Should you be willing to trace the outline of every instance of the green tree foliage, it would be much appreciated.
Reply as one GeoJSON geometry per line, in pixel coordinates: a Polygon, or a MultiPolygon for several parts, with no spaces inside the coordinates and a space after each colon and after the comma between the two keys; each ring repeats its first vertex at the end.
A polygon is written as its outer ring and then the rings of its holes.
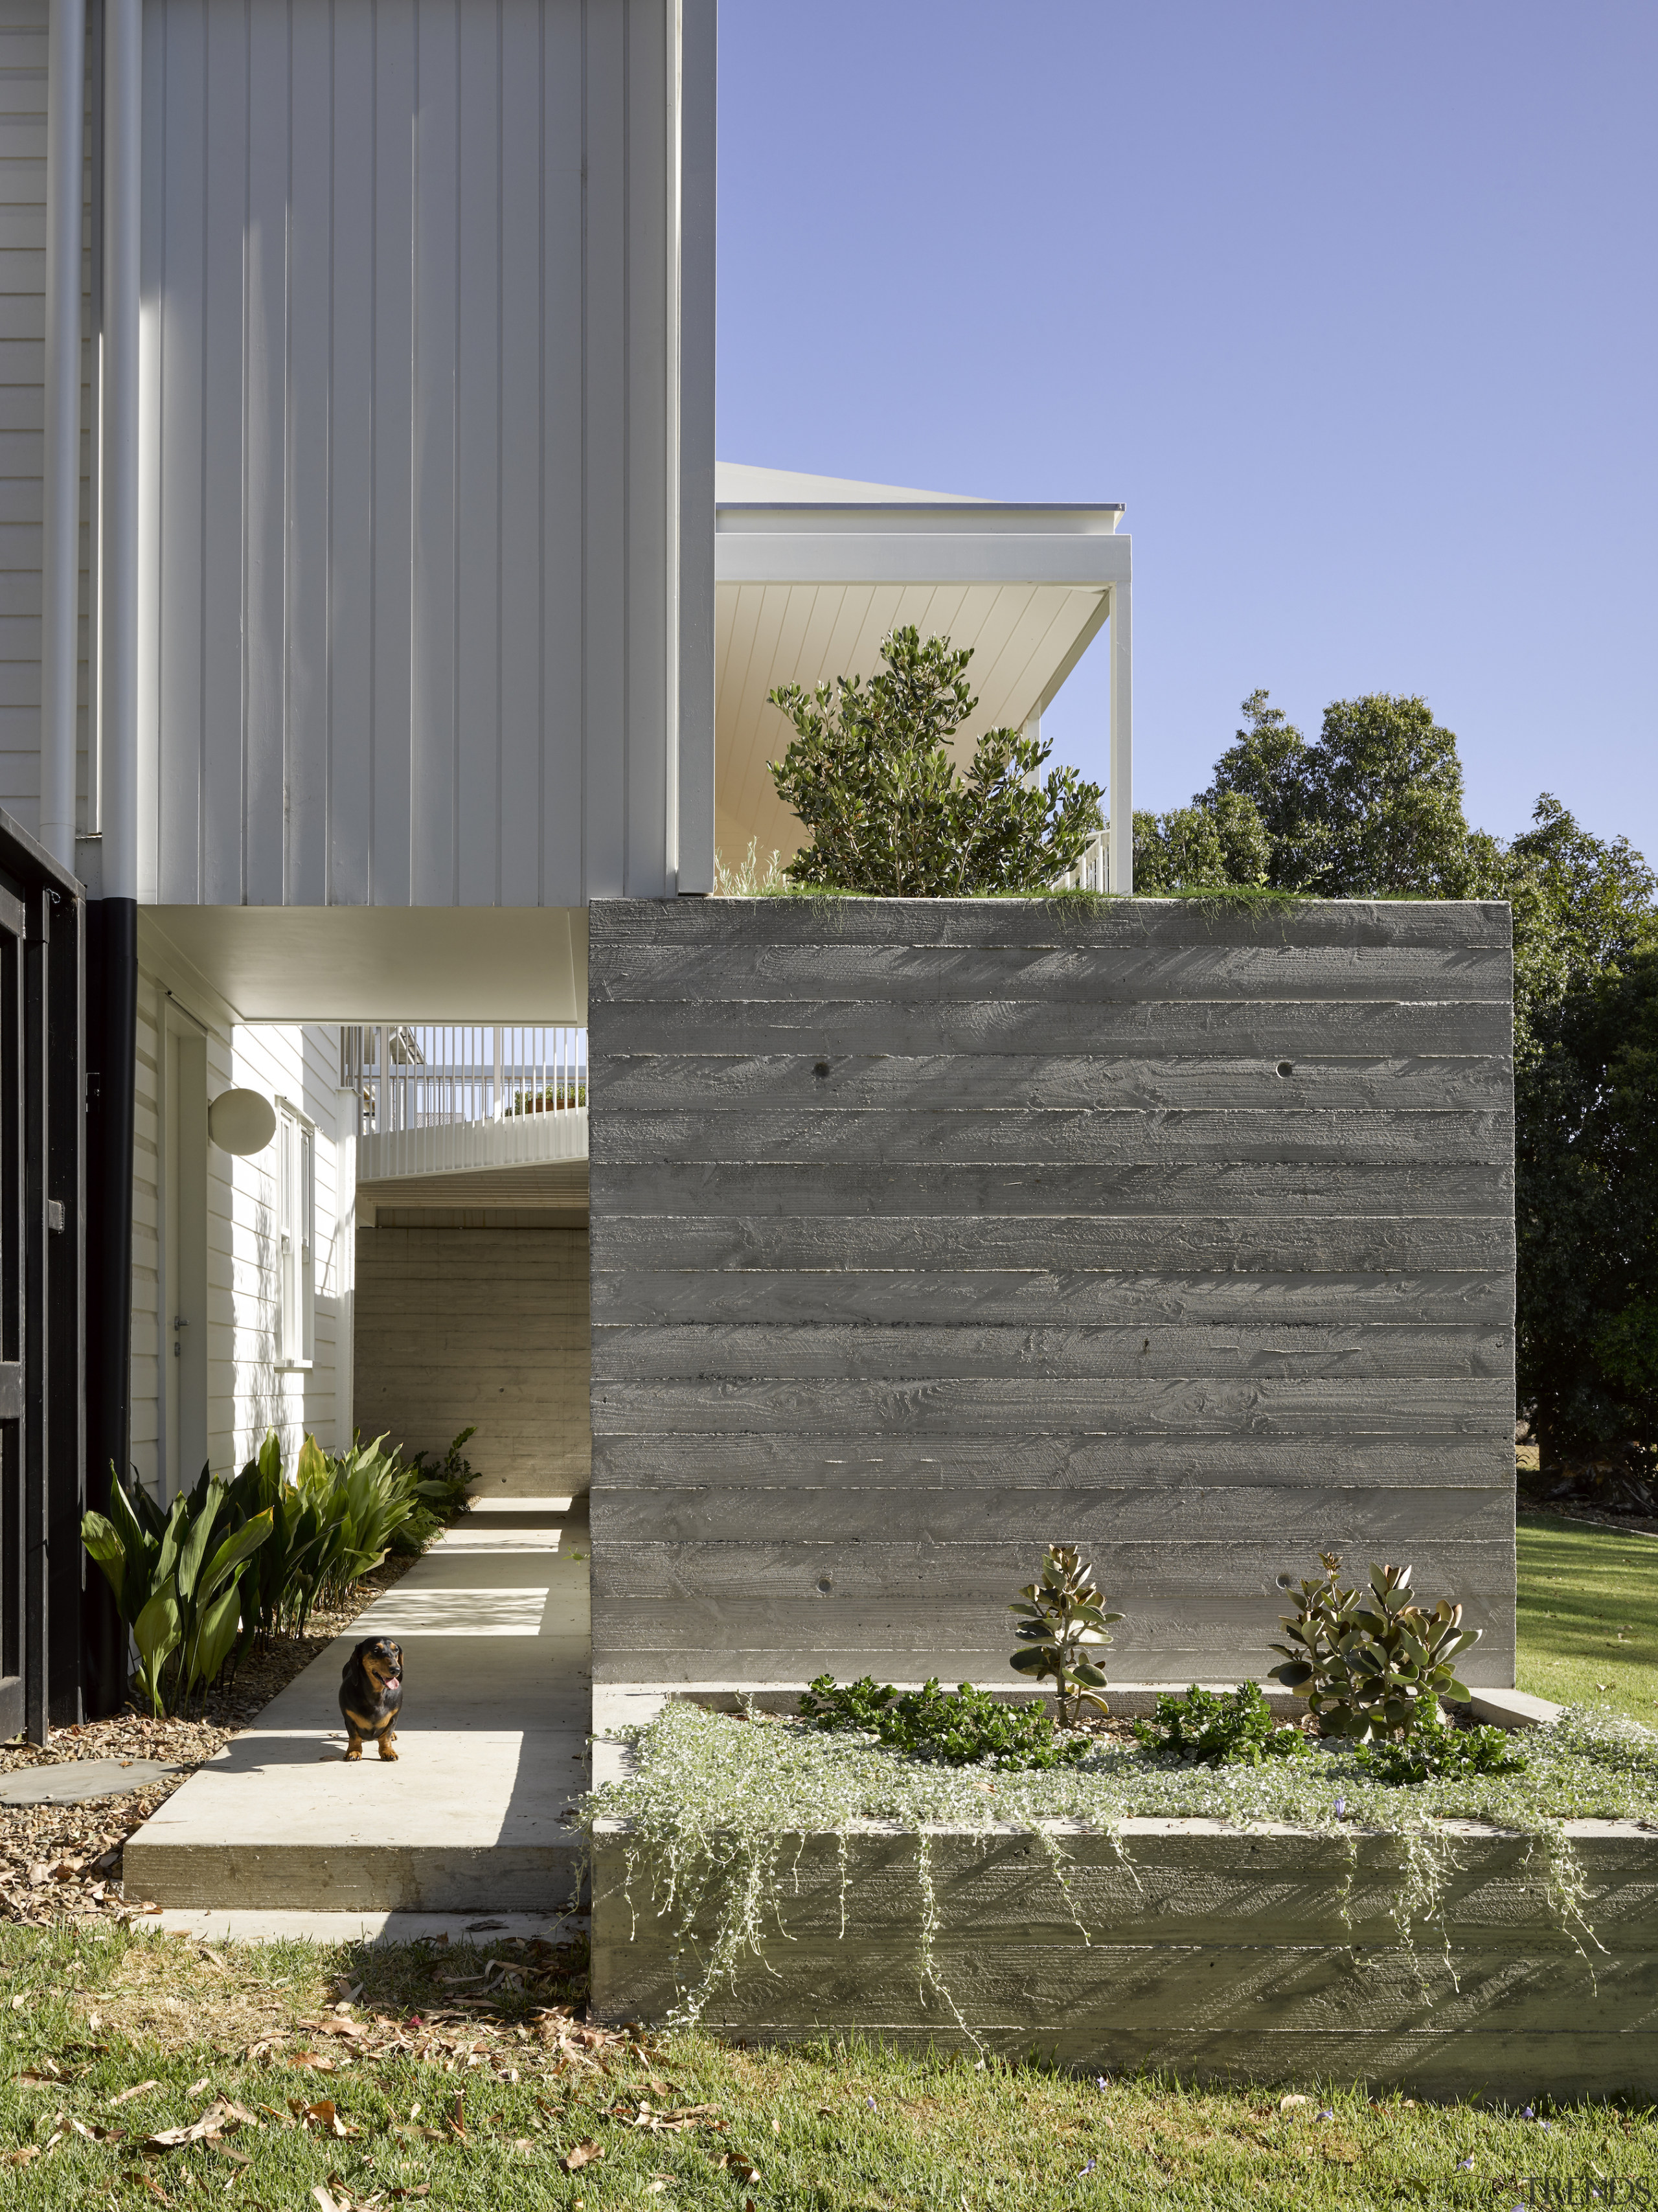
{"type": "Polygon", "coordinates": [[[789,684],[768,694],[797,732],[780,762],[769,763],[776,790],[812,838],[783,872],[793,883],[882,896],[957,896],[1044,889],[1074,863],[1102,823],[1101,789],[1066,767],[1035,781],[1052,747],[1005,727],[981,734],[964,777],[958,770],[950,746],[978,705],[966,678],[971,650],[953,650],[947,636],[922,639],[912,625],[891,632],[882,644],[883,671],[872,678],[840,677],[811,690],[789,684]]]}
{"type": "MultiPolygon", "coordinates": [[[[1534,1010],[1531,1050],[1516,1069],[1518,1226],[1517,1374],[1521,1402],[1530,1407],[1545,1468],[1598,1462],[1652,1479],[1658,1472],[1658,930],[1649,915],[1631,951],[1616,951],[1604,969],[1534,1010]]],[[[1594,876],[1573,903],[1589,929],[1605,884],[1594,876]]]]}
{"type": "Polygon", "coordinates": [[[1653,1150],[1658,1119],[1658,878],[1625,838],[1597,839],[1551,793],[1539,797],[1529,829],[1506,843],[1467,824],[1455,739],[1419,698],[1375,695],[1332,703],[1310,743],[1259,690],[1243,702],[1244,723],[1188,807],[1136,817],[1136,887],[1147,894],[1261,886],[1333,897],[1418,896],[1507,899],[1514,919],[1519,1262],[1517,1376],[1520,1402],[1540,1432],[1545,1466],[1631,1461],[1658,1476],[1658,1180],[1653,1150]]]}
{"type": "Polygon", "coordinates": [[[1637,953],[1651,938],[1658,896],[1658,878],[1625,837],[1602,842],[1583,829],[1558,799],[1546,792],[1537,800],[1531,829],[1515,839],[1507,850],[1501,891],[1514,902],[1517,1063],[1523,1071],[1546,1046],[1553,1018],[1572,998],[1637,953]]]}
{"type": "Polygon", "coordinates": [[[1136,811],[1134,817],[1134,882],[1141,895],[1266,886],[1272,855],[1272,838],[1255,800],[1244,792],[1224,791],[1162,816],[1136,811]]]}
{"type": "Polygon", "coordinates": [[[1463,782],[1455,734],[1437,725],[1423,699],[1376,694],[1330,704],[1318,740],[1308,742],[1262,690],[1242,702],[1246,723],[1218,763],[1212,784],[1184,809],[1136,818],[1136,888],[1147,892],[1259,885],[1329,898],[1408,894],[1446,898],[1500,895],[1503,857],[1496,841],[1470,830],[1463,812],[1463,782]]]}

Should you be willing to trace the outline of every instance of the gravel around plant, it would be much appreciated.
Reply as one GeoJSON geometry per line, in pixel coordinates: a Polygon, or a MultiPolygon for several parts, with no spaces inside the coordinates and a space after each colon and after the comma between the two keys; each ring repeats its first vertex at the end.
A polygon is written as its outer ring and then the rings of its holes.
{"type": "Polygon", "coordinates": [[[314,1610],[303,1638],[283,1638],[250,1652],[235,1674],[209,1692],[200,1714],[158,1719],[131,1707],[106,1718],[52,1730],[44,1747],[15,1741],[0,1744],[0,1774],[82,1760],[149,1760],[176,1765],[179,1771],[139,1790],[81,1804],[0,1805],[0,1920],[44,1927],[68,1919],[118,1920],[155,1909],[145,1899],[126,1897],[121,1875],[124,1842],[200,1766],[246,1726],[378,1597],[396,1584],[415,1563],[412,1556],[393,1554],[353,1589],[349,1603],[330,1611],[314,1610]]]}

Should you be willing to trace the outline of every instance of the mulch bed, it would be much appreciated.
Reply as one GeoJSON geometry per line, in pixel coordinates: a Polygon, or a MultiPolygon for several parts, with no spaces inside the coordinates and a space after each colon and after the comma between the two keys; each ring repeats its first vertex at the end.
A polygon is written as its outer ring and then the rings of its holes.
{"type": "Polygon", "coordinates": [[[411,1556],[392,1556],[355,1588],[347,1604],[333,1610],[313,1612],[306,1636],[251,1652],[234,1678],[212,1690],[198,1714],[159,1720],[131,1708],[110,1717],[52,1730],[44,1747],[16,1741],[0,1744],[0,1774],[80,1760],[150,1760],[176,1765],[179,1771],[137,1791],[81,1804],[0,1805],[0,1920],[43,1926],[70,1919],[127,1919],[145,1910],[149,1900],[126,1899],[121,1881],[124,1842],[201,1765],[247,1725],[380,1595],[397,1583],[416,1562],[411,1556]]]}

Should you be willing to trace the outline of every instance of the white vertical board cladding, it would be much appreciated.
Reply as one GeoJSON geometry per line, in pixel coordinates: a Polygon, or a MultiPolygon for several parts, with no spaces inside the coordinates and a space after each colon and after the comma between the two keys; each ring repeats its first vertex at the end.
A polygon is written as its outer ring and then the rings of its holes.
{"type": "MultiPolygon", "coordinates": [[[[143,568],[140,896],[170,903],[572,906],[624,890],[661,895],[675,889],[679,657],[679,0],[145,0],[143,568]]],[[[712,362],[694,386],[712,421],[712,362]]]]}
{"type": "MultiPolygon", "coordinates": [[[[44,410],[48,0],[0,0],[0,804],[33,833],[39,825],[44,410]]],[[[80,433],[82,463],[80,653],[77,708],[82,801],[87,779],[88,686],[87,634],[90,428],[96,414],[91,386],[92,347],[84,343],[80,433]]]]}
{"type": "MultiPolygon", "coordinates": [[[[331,1449],[349,1443],[349,1346],[339,1344],[350,1315],[350,1208],[338,1203],[339,1147],[335,1138],[339,1033],[332,1027],[227,1024],[217,1010],[171,999],[205,1035],[209,1099],[232,1087],[250,1088],[287,1103],[315,1125],[313,1191],[314,1343],[308,1365],[283,1364],[281,1355],[280,1139],[258,1155],[237,1158],[209,1144],[207,1164],[207,1435],[210,1465],[221,1475],[240,1467],[275,1426],[290,1458],[309,1431],[331,1449]]],[[[171,1356],[172,1334],[160,1304],[167,1205],[163,1186],[166,1061],[161,1042],[170,995],[167,981],[141,962],[138,981],[131,1367],[133,1462],[140,1479],[158,1495],[167,1461],[162,1363],[171,1356]]]]}

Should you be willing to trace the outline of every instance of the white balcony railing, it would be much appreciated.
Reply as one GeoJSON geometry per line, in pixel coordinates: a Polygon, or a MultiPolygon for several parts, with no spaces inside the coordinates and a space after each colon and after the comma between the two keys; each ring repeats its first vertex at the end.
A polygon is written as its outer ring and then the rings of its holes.
{"type": "Polygon", "coordinates": [[[1108,828],[1096,832],[1072,867],[1055,879],[1053,888],[1056,890],[1078,889],[1104,894],[1109,887],[1108,881],[1108,828]]]}
{"type": "Polygon", "coordinates": [[[587,1103],[586,1030],[565,1026],[450,1025],[386,1023],[342,1029],[342,1085],[357,1093],[359,1138],[454,1126],[513,1122],[527,1116],[583,1112],[587,1103]]]}

